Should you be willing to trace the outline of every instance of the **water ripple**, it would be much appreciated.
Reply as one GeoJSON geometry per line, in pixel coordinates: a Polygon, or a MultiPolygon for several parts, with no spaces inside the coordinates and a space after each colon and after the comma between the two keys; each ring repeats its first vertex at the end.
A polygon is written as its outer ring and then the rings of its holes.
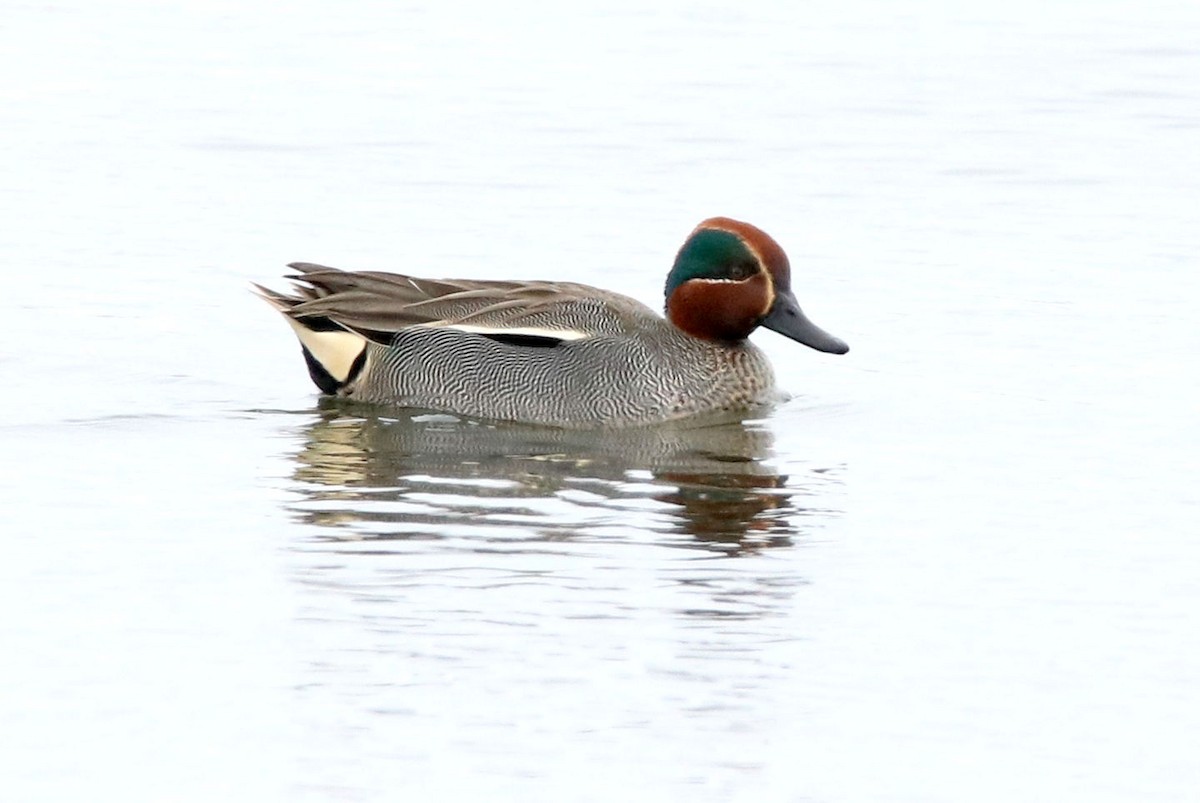
{"type": "Polygon", "coordinates": [[[734,555],[793,544],[807,515],[826,516],[837,512],[803,503],[819,487],[838,480],[828,466],[813,466],[799,474],[783,475],[772,461],[772,434],[761,422],[730,422],[595,433],[509,425],[496,425],[425,416],[385,417],[327,403],[302,433],[302,445],[295,456],[294,485],[301,498],[289,506],[297,519],[316,528],[307,548],[343,553],[428,551],[428,544],[406,548],[404,542],[441,542],[442,550],[478,549],[564,552],[567,545],[620,541],[647,546],[671,546],[734,555]]]}

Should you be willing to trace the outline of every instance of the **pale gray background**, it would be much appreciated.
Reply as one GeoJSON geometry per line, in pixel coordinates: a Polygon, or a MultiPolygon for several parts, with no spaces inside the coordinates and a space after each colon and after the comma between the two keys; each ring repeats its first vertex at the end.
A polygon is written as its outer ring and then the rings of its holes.
{"type": "Polygon", "coordinates": [[[1200,567],[1197,387],[1200,178],[1200,7],[1193,3],[701,3],[121,2],[0,3],[0,254],[5,278],[0,506],[0,796],[7,800],[313,800],[1191,801],[1200,787],[1200,567]],[[573,441],[446,422],[322,417],[289,330],[246,290],[249,279],[273,283],[291,259],[440,276],[562,278],[620,289],[656,306],[673,252],[696,221],[717,213],[757,222],[790,250],[798,295],[813,319],[852,345],[847,357],[821,356],[766,331],[757,335],[794,398],[763,419],[704,443],[654,436],[573,441]],[[714,472],[705,455],[746,452],[757,461],[714,472]]]}

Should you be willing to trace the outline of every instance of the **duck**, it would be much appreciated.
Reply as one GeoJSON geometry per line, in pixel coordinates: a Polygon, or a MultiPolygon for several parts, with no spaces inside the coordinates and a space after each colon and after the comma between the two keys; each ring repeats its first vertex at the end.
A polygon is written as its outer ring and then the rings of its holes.
{"type": "Polygon", "coordinates": [[[665,316],[625,294],[571,282],[434,279],[377,271],[347,271],[311,263],[291,262],[292,293],[279,292],[255,283],[258,294],[280,313],[298,337],[311,380],[323,394],[372,404],[429,410],[466,418],[570,428],[609,428],[647,425],[713,414],[739,413],[771,404],[778,396],[773,371],[764,353],[747,339],[760,326],[821,352],[845,355],[848,344],[819,328],[803,313],[792,290],[790,262],[781,246],[759,227],[730,218],[713,216],[697,225],[680,248],[665,282],[665,316]]]}

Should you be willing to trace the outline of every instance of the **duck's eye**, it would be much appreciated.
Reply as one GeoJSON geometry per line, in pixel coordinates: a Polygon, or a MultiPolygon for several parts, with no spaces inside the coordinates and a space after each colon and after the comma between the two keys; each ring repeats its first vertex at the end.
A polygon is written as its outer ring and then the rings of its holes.
{"type": "Polygon", "coordinates": [[[743,280],[751,276],[755,273],[755,265],[751,262],[741,262],[733,265],[730,270],[729,277],[734,280],[743,280]]]}

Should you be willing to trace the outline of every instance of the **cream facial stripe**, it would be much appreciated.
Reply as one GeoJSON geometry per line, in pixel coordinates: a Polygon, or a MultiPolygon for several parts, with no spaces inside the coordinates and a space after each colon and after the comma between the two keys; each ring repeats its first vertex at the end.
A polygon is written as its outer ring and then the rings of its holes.
{"type": "MultiPolygon", "coordinates": [[[[774,279],[770,270],[760,251],[739,231],[725,227],[715,226],[710,226],[711,229],[725,232],[733,235],[751,252],[766,278],[768,283],[768,300],[763,312],[764,316],[774,304],[777,296],[774,279]]],[[[743,280],[700,279],[692,281],[699,281],[715,283],[738,283],[743,280]]]]}

